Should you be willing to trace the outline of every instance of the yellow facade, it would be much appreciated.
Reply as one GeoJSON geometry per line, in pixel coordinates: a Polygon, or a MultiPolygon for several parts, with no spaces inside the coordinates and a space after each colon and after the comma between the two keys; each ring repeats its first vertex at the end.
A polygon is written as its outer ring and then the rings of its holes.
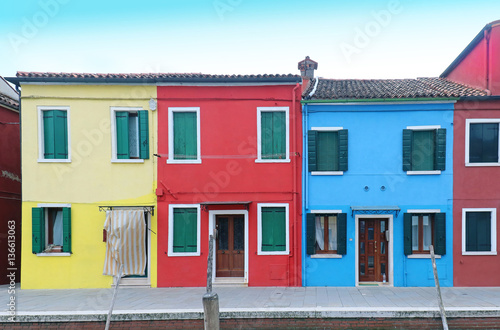
{"type": "MultiPolygon", "coordinates": [[[[99,206],[156,206],[156,159],[153,155],[156,151],[157,114],[148,108],[150,99],[156,100],[156,85],[39,85],[27,84],[22,86],[22,109],[21,113],[22,133],[22,186],[23,192],[21,289],[60,288],[109,288],[114,278],[102,275],[106,245],[103,241],[103,227],[106,215],[99,211],[99,206]],[[149,110],[149,159],[136,163],[112,162],[112,107],[131,107],[149,110]],[[32,253],[32,208],[51,203],[60,204],[71,204],[71,234],[72,254],[68,256],[40,256],[32,253]],[[68,127],[70,156],[70,162],[39,162],[39,106],[60,106],[69,107],[68,127]]],[[[150,231],[148,252],[150,286],[156,287],[157,234],[156,212],[149,220],[150,231]]]]}

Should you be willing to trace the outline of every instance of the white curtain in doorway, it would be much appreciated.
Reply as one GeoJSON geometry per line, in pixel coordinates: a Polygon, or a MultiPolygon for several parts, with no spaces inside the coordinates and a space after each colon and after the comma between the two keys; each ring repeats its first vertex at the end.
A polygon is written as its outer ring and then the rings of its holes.
{"type": "Polygon", "coordinates": [[[144,275],[146,264],[145,240],[146,228],[144,210],[129,210],[119,209],[117,210],[111,210],[106,212],[106,219],[104,228],[107,232],[106,252],[103,275],[109,275],[118,276],[121,264],[123,267],[122,275],[144,275]]]}

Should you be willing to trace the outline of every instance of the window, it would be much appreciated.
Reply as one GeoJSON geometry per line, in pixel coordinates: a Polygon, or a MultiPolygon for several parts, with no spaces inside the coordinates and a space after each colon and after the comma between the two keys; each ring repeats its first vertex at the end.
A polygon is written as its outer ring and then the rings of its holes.
{"type": "Polygon", "coordinates": [[[191,107],[181,108],[174,108],[170,107],[168,115],[169,125],[169,157],[166,163],[201,163],[200,148],[200,108],[191,107]]]}
{"type": "Polygon", "coordinates": [[[288,204],[258,204],[258,255],[273,254],[289,254],[289,236],[288,204]]]}
{"type": "Polygon", "coordinates": [[[306,215],[307,243],[307,254],[313,255],[316,254],[335,254],[342,255],[346,254],[346,221],[347,217],[346,213],[338,213],[320,214],[310,213],[306,215]]]}
{"type": "Polygon", "coordinates": [[[57,253],[64,252],[71,253],[71,207],[46,206],[48,207],[40,207],[32,208],[32,252],[36,254],[43,253],[57,253]]]}
{"type": "Polygon", "coordinates": [[[112,161],[117,162],[143,162],[143,159],[149,159],[149,134],[148,111],[141,108],[112,107],[112,113],[113,133],[112,137],[113,145],[113,157],[112,161]]]}
{"type": "Polygon", "coordinates": [[[168,256],[200,256],[200,206],[197,204],[190,204],[186,205],[169,205],[169,235],[168,256]]]}
{"type": "Polygon", "coordinates": [[[68,129],[69,125],[69,107],[51,107],[42,106],[38,107],[39,117],[39,162],[70,162],[69,141],[69,133],[68,129]]]}
{"type": "Polygon", "coordinates": [[[308,131],[308,168],[312,175],[336,175],[341,174],[348,169],[348,130],[339,127],[325,128],[316,128],[314,127],[308,131]]]}
{"type": "Polygon", "coordinates": [[[257,120],[258,128],[257,126],[258,134],[257,148],[258,156],[256,162],[289,162],[289,126],[288,121],[289,115],[289,111],[288,107],[258,107],[257,110],[258,116],[257,120]]]}
{"type": "Polygon", "coordinates": [[[404,213],[404,251],[405,255],[418,254],[430,254],[430,245],[434,246],[435,254],[440,255],[446,254],[446,217],[445,213],[404,213]]]}
{"type": "Polygon", "coordinates": [[[471,166],[500,166],[499,155],[499,129],[500,119],[466,119],[466,165],[471,166]]]}
{"type": "Polygon", "coordinates": [[[481,209],[463,209],[462,216],[462,254],[467,255],[496,255],[496,208],[487,208],[481,209]]]}
{"type": "Polygon", "coordinates": [[[446,155],[446,129],[443,129],[438,126],[413,126],[403,130],[403,170],[410,174],[439,174],[445,169],[446,155]]]}

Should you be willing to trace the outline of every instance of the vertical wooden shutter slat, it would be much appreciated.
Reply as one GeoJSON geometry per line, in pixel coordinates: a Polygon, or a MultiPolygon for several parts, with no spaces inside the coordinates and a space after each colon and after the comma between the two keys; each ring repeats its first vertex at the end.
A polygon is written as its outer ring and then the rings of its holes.
{"type": "Polygon", "coordinates": [[[318,170],[317,169],[317,141],[318,133],[317,131],[309,130],[308,133],[308,169],[310,172],[318,170]]]}
{"type": "Polygon", "coordinates": [[[63,214],[63,247],[62,251],[71,253],[72,251],[71,236],[71,208],[62,208],[63,214]]]}
{"type": "Polygon", "coordinates": [[[404,254],[407,255],[411,255],[413,251],[412,250],[412,214],[410,213],[404,213],[403,224],[404,244],[404,254]]]}
{"type": "Polygon", "coordinates": [[[436,213],[435,216],[434,241],[435,253],[439,255],[445,255],[446,253],[446,214],[444,213],[436,213]]]}
{"type": "Polygon", "coordinates": [[[117,141],[117,159],[130,159],[129,142],[129,112],[125,111],[118,111],[114,114],[116,114],[116,131],[117,137],[116,135],[117,141]]]}
{"type": "Polygon", "coordinates": [[[412,161],[411,157],[412,153],[412,143],[413,131],[408,129],[403,129],[403,151],[402,149],[403,157],[403,171],[411,171],[412,169],[412,161]]]}
{"type": "Polygon", "coordinates": [[[306,253],[310,255],[314,255],[316,251],[315,250],[316,240],[315,233],[316,229],[315,222],[315,214],[311,213],[307,213],[309,214],[306,214],[306,246],[307,248],[306,253]]]}
{"type": "Polygon", "coordinates": [[[55,110],[42,111],[43,118],[44,140],[44,159],[55,159],[55,137],[54,133],[55,129],[55,110]]]}
{"type": "Polygon", "coordinates": [[[339,154],[339,171],[347,171],[348,169],[348,131],[349,130],[346,129],[338,131],[338,138],[339,148],[338,146],[339,154]]]}
{"type": "Polygon", "coordinates": [[[139,125],[139,130],[140,158],[143,159],[149,159],[149,128],[148,113],[150,113],[146,110],[140,110],[142,111],[138,111],[139,125]]]}
{"type": "Polygon", "coordinates": [[[68,140],[67,117],[67,112],[60,110],[54,110],[54,136],[55,144],[54,148],[55,152],[55,159],[68,159],[68,140]]]}
{"type": "Polygon", "coordinates": [[[40,253],[44,251],[45,245],[45,217],[43,208],[32,208],[32,253],[40,253]]]}
{"type": "Polygon", "coordinates": [[[339,213],[337,216],[337,254],[344,255],[347,253],[347,214],[345,213],[339,213]]]}
{"type": "Polygon", "coordinates": [[[436,168],[434,169],[444,171],[446,168],[446,129],[442,128],[437,130],[436,139],[436,150],[435,154],[436,156],[436,160],[435,162],[436,168]]]}

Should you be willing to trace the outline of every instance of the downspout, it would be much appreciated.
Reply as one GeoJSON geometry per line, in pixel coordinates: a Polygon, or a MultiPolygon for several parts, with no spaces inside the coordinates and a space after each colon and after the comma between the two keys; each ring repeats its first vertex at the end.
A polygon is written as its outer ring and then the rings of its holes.
{"type": "MultiPolygon", "coordinates": [[[[297,146],[297,130],[296,126],[297,122],[296,115],[297,117],[296,108],[296,90],[301,86],[298,82],[292,91],[292,121],[292,130],[293,144],[292,149],[294,153],[292,166],[293,168],[293,194],[294,216],[293,236],[294,238],[294,262],[293,260],[294,268],[294,274],[295,278],[294,283],[295,286],[299,286],[298,282],[298,278],[299,262],[300,251],[298,251],[298,246],[302,246],[298,242],[297,238],[298,226],[297,220],[298,218],[297,214],[299,210],[297,206],[297,159],[298,155],[297,146]]],[[[290,276],[288,276],[289,282],[290,287],[290,276]]]]}
{"type": "Polygon", "coordinates": [[[490,37],[491,29],[488,29],[484,31],[485,42],[486,52],[486,76],[485,74],[486,80],[486,89],[489,96],[491,94],[490,89],[490,37]]]}
{"type": "MultiPolygon", "coordinates": [[[[303,151],[302,164],[302,172],[306,174],[302,176],[302,200],[303,210],[308,209],[307,201],[308,201],[307,195],[308,183],[308,171],[305,171],[306,165],[307,145],[304,132],[307,130],[307,115],[308,105],[306,102],[303,107],[302,118],[303,132],[301,132],[301,136],[303,141],[304,141],[302,151],[303,151]]],[[[307,272],[305,271],[306,267],[305,259],[305,249],[303,249],[301,254],[302,258],[302,269],[304,270],[302,273],[302,286],[305,286],[306,282],[307,272]]],[[[304,234],[303,232],[301,236],[301,240],[303,243],[304,234]]]]}

